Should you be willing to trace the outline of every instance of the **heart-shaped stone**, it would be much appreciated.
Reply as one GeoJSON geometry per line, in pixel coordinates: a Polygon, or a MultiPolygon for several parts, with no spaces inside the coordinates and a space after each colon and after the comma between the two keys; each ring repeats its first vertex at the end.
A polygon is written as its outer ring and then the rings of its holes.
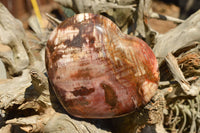
{"type": "Polygon", "coordinates": [[[158,65],[154,54],[149,46],[142,40],[136,37],[123,34],[117,26],[110,20],[103,16],[86,13],[84,14],[79,14],[62,22],[51,34],[46,46],[46,66],[50,82],[58,98],[67,112],[74,116],[84,118],[111,118],[120,116],[131,112],[150,101],[156,92],[158,85],[159,78],[158,65]]]}

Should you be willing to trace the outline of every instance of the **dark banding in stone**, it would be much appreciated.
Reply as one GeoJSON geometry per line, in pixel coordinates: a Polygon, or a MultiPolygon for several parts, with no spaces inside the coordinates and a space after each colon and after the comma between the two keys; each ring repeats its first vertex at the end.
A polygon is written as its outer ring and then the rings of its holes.
{"type": "Polygon", "coordinates": [[[75,88],[74,92],[73,90],[72,92],[74,96],[85,96],[90,94],[94,92],[95,90],[96,89],[92,88],[87,89],[86,87],[83,86],[75,88]]]}
{"type": "Polygon", "coordinates": [[[78,99],[70,99],[65,101],[64,104],[66,107],[71,107],[80,106],[81,105],[82,106],[90,104],[89,103],[86,99],[80,98],[76,98],[78,99]]]}
{"type": "Polygon", "coordinates": [[[90,22],[92,18],[88,20],[84,20],[80,23],[76,24],[74,24],[74,18],[70,18],[69,17],[68,22],[64,22],[57,28],[59,29],[66,30],[70,25],[70,27],[73,26],[75,28],[79,29],[79,33],[75,36],[74,36],[72,40],[64,40],[63,42],[69,47],[75,47],[82,48],[83,44],[87,44],[86,39],[89,39],[89,47],[94,47],[95,37],[93,36],[94,28],[94,23],[87,23],[90,22]]]}
{"type": "Polygon", "coordinates": [[[54,54],[50,55],[53,57],[51,57],[53,62],[54,63],[60,59],[61,59],[64,54],[60,52],[59,54],[57,51],[56,55],[54,54]]]}
{"type": "Polygon", "coordinates": [[[90,62],[86,60],[81,60],[79,66],[86,66],[90,64],[90,62]]]}
{"type": "Polygon", "coordinates": [[[49,44],[47,47],[51,55],[54,51],[54,46],[55,48],[54,44],[54,40],[52,41],[48,41],[48,45],[49,44]]]}
{"type": "Polygon", "coordinates": [[[93,78],[90,73],[90,70],[88,69],[81,69],[83,70],[78,70],[78,72],[74,74],[71,74],[70,77],[72,78],[79,79],[83,78],[81,79],[92,79],[93,78]]]}
{"type": "Polygon", "coordinates": [[[99,85],[103,88],[101,89],[104,89],[105,95],[105,99],[106,101],[105,102],[111,106],[113,108],[116,106],[117,102],[117,96],[115,92],[111,86],[104,83],[102,83],[99,85]]]}
{"type": "Polygon", "coordinates": [[[57,75],[56,79],[60,79],[62,77],[58,76],[57,75]]]}
{"type": "Polygon", "coordinates": [[[76,47],[81,48],[82,47],[85,42],[86,44],[86,42],[85,38],[81,37],[82,31],[81,29],[79,33],[79,34],[72,39],[72,41],[64,42],[66,43],[68,47],[76,47]]]}

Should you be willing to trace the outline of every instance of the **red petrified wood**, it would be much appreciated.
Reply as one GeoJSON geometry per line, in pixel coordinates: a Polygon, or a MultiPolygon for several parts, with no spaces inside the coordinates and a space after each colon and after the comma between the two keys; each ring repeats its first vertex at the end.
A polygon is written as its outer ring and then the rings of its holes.
{"type": "Polygon", "coordinates": [[[58,98],[67,112],[74,116],[84,118],[108,118],[117,117],[131,112],[150,101],[150,100],[157,90],[159,78],[158,65],[155,57],[149,46],[139,38],[123,34],[113,22],[107,18],[100,15],[86,13],[84,14],[79,14],[71,18],[67,19],[56,28],[52,33],[48,41],[46,51],[46,65],[50,82],[58,98]]]}

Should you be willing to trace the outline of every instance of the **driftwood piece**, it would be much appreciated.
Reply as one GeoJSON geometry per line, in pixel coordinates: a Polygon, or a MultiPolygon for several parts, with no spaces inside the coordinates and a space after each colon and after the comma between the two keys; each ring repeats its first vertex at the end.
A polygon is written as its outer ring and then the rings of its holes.
{"type": "Polygon", "coordinates": [[[94,13],[109,12],[110,9],[111,13],[113,8],[117,8],[130,9],[134,11],[135,11],[134,7],[136,6],[137,0],[125,0],[127,1],[121,0],[114,1],[100,0],[96,0],[98,1],[92,0],[82,0],[81,2],[78,0],[53,0],[55,1],[66,7],[72,8],[74,10],[78,13],[79,12],[90,12],[92,11],[94,13]]]}
{"type": "Polygon", "coordinates": [[[156,39],[157,41],[153,49],[153,50],[155,54],[158,59],[159,63],[160,64],[167,55],[167,54],[171,52],[172,53],[176,52],[179,49],[187,46],[191,44],[195,41],[200,41],[200,35],[199,37],[200,31],[200,10],[198,11],[192,15],[186,20],[181,24],[175,28],[164,34],[162,34],[158,35],[156,39]]]}
{"type": "Polygon", "coordinates": [[[169,53],[166,58],[165,58],[168,64],[169,68],[171,71],[173,75],[175,80],[181,85],[181,87],[183,90],[187,95],[196,96],[199,94],[200,88],[198,85],[196,87],[193,83],[193,86],[190,86],[189,82],[186,80],[183,74],[178,65],[176,58],[170,53],[169,53]]]}
{"type": "MultiPolygon", "coordinates": [[[[192,96],[197,96],[199,95],[200,87],[200,66],[200,57],[199,44],[195,44],[183,49],[178,50],[175,54],[176,56],[178,52],[178,58],[177,56],[176,59],[173,57],[171,57],[170,61],[172,64],[170,65],[168,64],[171,71],[174,71],[172,74],[175,80],[178,78],[178,79],[180,83],[176,82],[172,79],[173,80],[169,81],[160,82],[161,87],[162,86],[170,86],[174,88],[172,93],[170,93],[167,97],[167,99],[171,99],[182,96],[187,96],[185,97],[192,96]],[[180,84],[185,84],[185,83],[188,84],[184,87],[188,87],[188,92],[183,90],[181,86],[183,86],[183,87],[185,86],[180,84]],[[185,76],[187,81],[185,82],[184,82],[185,76]],[[179,52],[182,52],[181,55],[179,52]],[[178,85],[179,83],[179,86],[176,85],[178,85]]],[[[170,57],[167,56],[167,61],[170,57]]]]}
{"type": "Polygon", "coordinates": [[[39,23],[36,16],[34,15],[30,17],[29,16],[28,23],[29,25],[36,34],[38,38],[42,37],[42,31],[40,27],[39,23]]]}
{"type": "Polygon", "coordinates": [[[140,0],[138,6],[138,13],[137,11],[138,18],[136,23],[137,25],[135,32],[135,35],[145,38],[145,31],[144,20],[143,22],[144,18],[144,8],[146,4],[145,5],[145,0],[140,0]]]}
{"type": "MultiPolygon", "coordinates": [[[[3,79],[7,79],[7,75],[6,68],[4,64],[0,58],[0,80],[3,79]]],[[[3,52],[4,55],[7,54],[9,54],[7,55],[11,57],[12,56],[12,52],[10,48],[9,47],[2,44],[0,44],[0,53],[2,54],[3,52]]]]}
{"type": "Polygon", "coordinates": [[[166,20],[171,21],[175,23],[179,24],[184,22],[184,20],[176,18],[169,16],[165,15],[161,15],[157,13],[153,12],[151,12],[149,16],[151,18],[159,19],[162,20],[166,20]]]}
{"type": "Polygon", "coordinates": [[[8,125],[7,125],[3,127],[0,129],[0,133],[11,133],[11,129],[12,125],[10,124],[8,125]]]}
{"type": "Polygon", "coordinates": [[[46,105],[51,105],[50,98],[49,89],[49,85],[47,77],[41,72],[39,71],[35,71],[33,70],[29,73],[31,73],[32,83],[32,84],[34,87],[34,89],[38,95],[37,99],[40,103],[41,102],[46,105]]]}
{"type": "Polygon", "coordinates": [[[25,31],[24,31],[22,23],[18,20],[14,18],[4,6],[0,3],[0,43],[8,46],[11,48],[13,53],[13,57],[11,57],[3,53],[0,53],[0,57],[3,62],[7,67],[8,70],[11,75],[21,72],[23,69],[27,67],[29,63],[29,59],[26,51],[24,47],[24,45],[25,31]]]}
{"type": "Polygon", "coordinates": [[[0,129],[0,133],[16,133],[14,132],[19,133],[24,133],[26,132],[22,130],[18,127],[20,126],[13,126],[10,124],[9,124],[5,126],[0,129]]]}
{"type": "Polygon", "coordinates": [[[2,61],[0,59],[0,79],[7,79],[6,70],[6,69],[2,61]]]}
{"type": "Polygon", "coordinates": [[[109,131],[107,131],[100,128],[98,128],[93,124],[90,123],[83,120],[81,120],[71,119],[68,115],[61,113],[55,113],[47,123],[47,125],[45,126],[43,131],[46,133],[57,133],[64,132],[69,133],[67,132],[76,133],[112,133],[109,131]]]}
{"type": "Polygon", "coordinates": [[[0,43],[2,44],[10,47],[12,51],[11,50],[12,53],[11,54],[7,52],[0,52],[0,57],[2,61],[6,67],[8,71],[9,76],[18,75],[22,72],[22,70],[27,68],[27,67],[31,68],[32,67],[41,71],[45,69],[44,65],[44,61],[38,60],[36,58],[33,54],[29,45],[26,38],[25,31],[22,24],[18,19],[14,18],[4,6],[0,3],[0,43]]]}
{"type": "Polygon", "coordinates": [[[136,9],[139,1],[137,0],[125,0],[127,1],[121,0],[114,1],[100,0],[58,0],[53,0],[68,8],[70,8],[76,12],[77,13],[90,13],[101,14],[109,18],[117,24],[123,32],[129,33],[134,31],[135,23],[137,17],[134,16],[138,16],[136,14],[136,9]]]}
{"type": "Polygon", "coordinates": [[[16,125],[20,127],[25,131],[28,132],[59,132],[75,132],[73,133],[79,132],[88,133],[92,132],[107,133],[108,131],[102,129],[98,129],[96,125],[92,123],[79,119],[75,119],[72,117],[68,116],[59,103],[54,93],[52,94],[51,95],[51,103],[50,100],[50,94],[49,90],[47,77],[42,73],[35,70],[33,70],[29,73],[31,73],[32,83],[34,87],[34,89],[29,91],[27,96],[26,97],[26,102],[20,103],[22,105],[18,107],[18,110],[34,109],[35,111],[39,113],[39,115],[31,115],[27,117],[22,117],[11,119],[6,121],[6,124],[16,125]],[[31,92],[32,96],[28,96],[31,92]],[[53,103],[53,107],[51,106],[53,103]],[[57,112],[62,112],[60,113],[57,112]]]}
{"type": "Polygon", "coordinates": [[[21,127],[21,129],[27,132],[43,132],[42,129],[46,124],[49,119],[51,118],[54,113],[54,111],[49,109],[48,112],[49,113],[46,113],[38,115],[34,115],[26,117],[16,118],[9,120],[6,121],[6,124],[16,125],[20,127],[21,127]]]}
{"type": "Polygon", "coordinates": [[[8,109],[6,108],[11,107],[15,104],[22,104],[25,98],[24,95],[25,95],[26,87],[27,89],[30,85],[31,87],[31,78],[29,74],[29,70],[28,69],[24,69],[22,74],[21,76],[10,79],[4,80],[0,82],[0,109],[8,109]]]}

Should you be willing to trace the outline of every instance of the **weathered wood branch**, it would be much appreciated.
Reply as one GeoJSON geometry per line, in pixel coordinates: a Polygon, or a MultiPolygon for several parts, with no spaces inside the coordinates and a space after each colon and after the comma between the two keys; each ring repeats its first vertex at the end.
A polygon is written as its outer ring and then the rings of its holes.
{"type": "Polygon", "coordinates": [[[115,1],[100,0],[94,1],[96,0],[82,0],[81,2],[78,0],[53,0],[55,1],[66,7],[72,8],[74,10],[78,13],[79,12],[90,12],[92,11],[94,13],[109,12],[107,11],[113,8],[132,9],[131,10],[135,11],[134,7],[136,6],[137,0],[130,0],[124,1],[120,0],[115,2],[115,1]],[[103,6],[105,7],[102,7],[103,6]]]}
{"type": "Polygon", "coordinates": [[[178,49],[183,48],[191,44],[195,41],[200,41],[200,10],[199,10],[188,18],[187,20],[175,28],[164,34],[161,34],[157,36],[156,40],[157,40],[153,50],[155,54],[158,59],[159,63],[160,64],[167,55],[167,54],[171,52],[172,53],[176,52],[178,49]]]}
{"type": "Polygon", "coordinates": [[[111,133],[110,131],[104,130],[100,128],[98,128],[93,124],[89,122],[87,122],[83,120],[78,120],[70,118],[68,115],[61,113],[55,113],[47,123],[48,124],[44,127],[43,131],[46,133],[63,132],[80,133],[111,133]]]}
{"type": "Polygon", "coordinates": [[[119,26],[122,31],[128,33],[133,32],[135,27],[134,27],[136,19],[137,18],[136,11],[139,1],[140,0],[125,0],[127,1],[121,0],[114,1],[100,0],[66,0],[53,0],[68,8],[70,8],[73,10],[77,13],[89,13],[102,14],[106,16],[112,20],[119,26]]]}
{"type": "Polygon", "coordinates": [[[25,99],[25,92],[27,88],[31,86],[31,78],[29,74],[29,70],[28,69],[24,69],[22,74],[21,76],[13,78],[14,79],[8,79],[0,82],[0,108],[3,109],[8,109],[6,108],[11,107],[15,104],[22,104],[25,99]]]}
{"type": "Polygon", "coordinates": [[[175,23],[179,24],[184,22],[184,20],[176,18],[170,16],[164,15],[159,14],[155,12],[150,12],[152,13],[148,13],[150,14],[149,17],[152,18],[163,20],[171,21],[175,23]]]}
{"type": "Polygon", "coordinates": [[[50,99],[50,94],[49,90],[47,77],[42,73],[35,70],[33,70],[29,73],[31,73],[32,83],[34,87],[31,91],[30,89],[28,94],[32,94],[33,95],[28,95],[26,96],[26,100],[23,99],[22,101],[27,101],[18,104],[22,104],[17,108],[22,111],[28,109],[34,109],[37,113],[38,111],[39,115],[33,115],[26,117],[22,117],[11,119],[6,121],[6,124],[17,125],[27,132],[48,132],[48,133],[57,131],[60,132],[70,132],[77,133],[81,132],[85,133],[96,132],[103,133],[107,133],[109,132],[102,129],[98,129],[95,124],[81,120],[72,118],[65,113],[67,112],[64,111],[59,103],[55,97],[55,93],[51,94],[51,102],[50,99]],[[52,109],[52,104],[55,104],[52,109]],[[56,112],[58,111],[62,113],[60,113],[56,112]]]}
{"type": "Polygon", "coordinates": [[[27,67],[29,63],[29,59],[26,51],[24,47],[25,39],[24,41],[25,35],[25,31],[24,31],[22,23],[18,20],[14,18],[4,6],[0,3],[0,42],[1,44],[9,46],[12,50],[13,54],[13,57],[3,53],[0,53],[0,57],[2,60],[4,64],[6,64],[10,74],[13,75],[13,74],[21,72],[23,69],[27,67]]]}
{"type": "Polygon", "coordinates": [[[200,90],[199,86],[195,86],[195,85],[194,83],[192,87],[187,80],[185,78],[181,70],[178,65],[176,58],[170,53],[165,57],[167,58],[165,58],[168,64],[169,68],[171,71],[173,75],[175,80],[180,84],[183,90],[187,95],[196,96],[198,95],[200,90]]]}

